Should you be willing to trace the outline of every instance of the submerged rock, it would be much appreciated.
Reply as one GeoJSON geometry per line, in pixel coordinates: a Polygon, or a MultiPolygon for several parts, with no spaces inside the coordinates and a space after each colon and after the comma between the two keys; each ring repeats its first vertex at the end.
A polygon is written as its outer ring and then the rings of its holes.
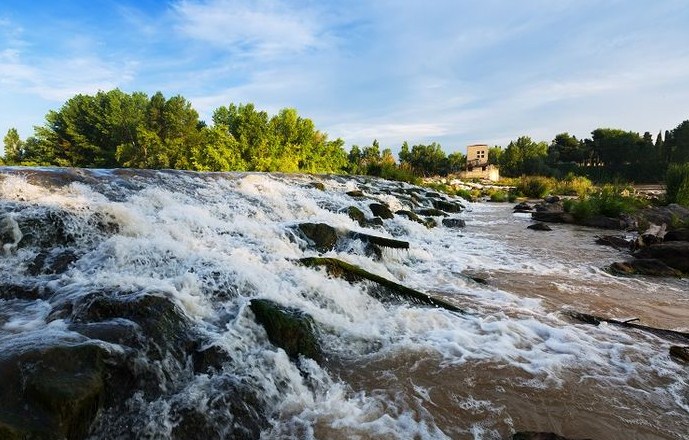
{"type": "Polygon", "coordinates": [[[678,241],[682,241],[686,242],[689,241],[689,228],[681,228],[677,229],[671,230],[664,235],[663,239],[665,242],[678,241]]]}
{"type": "Polygon", "coordinates": [[[434,208],[448,213],[458,213],[463,211],[464,207],[461,203],[457,202],[451,202],[443,200],[432,200],[432,204],[434,208]]]}
{"type": "Polygon", "coordinates": [[[552,227],[551,229],[547,224],[540,222],[538,222],[528,226],[527,225],[527,229],[541,231],[552,231],[552,227]]]}
{"type": "Polygon", "coordinates": [[[622,236],[616,235],[605,235],[596,237],[595,243],[600,245],[609,246],[619,250],[625,249],[629,250],[631,246],[631,241],[626,239],[622,236]]]}
{"type": "Polygon", "coordinates": [[[512,436],[512,440],[592,440],[590,439],[571,439],[549,432],[522,431],[524,432],[517,432],[512,436]]]}
{"type": "Polygon", "coordinates": [[[641,249],[634,254],[635,257],[642,259],[656,259],[660,260],[667,265],[684,273],[689,273],[689,242],[677,241],[673,241],[654,245],[641,249]]]}
{"type": "Polygon", "coordinates": [[[656,259],[636,259],[625,262],[615,262],[609,266],[609,271],[614,274],[621,275],[642,275],[660,277],[676,277],[678,278],[682,276],[681,272],[669,266],[660,260],[656,259]]]}
{"type": "Polygon", "coordinates": [[[411,211],[407,210],[399,210],[394,213],[396,214],[405,217],[410,220],[421,224],[425,224],[424,220],[423,220],[415,213],[411,211]]]}
{"type": "Polygon", "coordinates": [[[317,361],[322,360],[322,352],[316,336],[313,320],[310,316],[296,309],[283,307],[274,302],[264,299],[253,299],[250,303],[250,308],[259,323],[264,327],[271,343],[285,350],[289,357],[295,359],[300,355],[311,358],[317,361]]]}
{"type": "Polygon", "coordinates": [[[403,299],[416,304],[425,305],[442,308],[455,312],[464,313],[461,309],[443,300],[431,296],[369,272],[359,267],[334,258],[317,258],[304,258],[299,261],[303,264],[308,267],[324,266],[329,274],[336,277],[342,278],[350,282],[359,282],[365,280],[374,282],[379,288],[372,292],[374,296],[380,299],[403,299]]]}
{"type": "Polygon", "coordinates": [[[463,228],[467,225],[466,224],[465,220],[456,218],[443,218],[442,221],[443,226],[447,227],[448,228],[463,228]]]}
{"type": "Polygon", "coordinates": [[[689,363],[689,346],[670,346],[669,353],[671,357],[677,360],[685,363],[689,363]]]}
{"type": "Polygon", "coordinates": [[[361,198],[365,197],[363,191],[359,190],[353,190],[346,192],[346,194],[351,197],[357,198],[361,198]]]}
{"type": "Polygon", "coordinates": [[[365,214],[358,208],[354,206],[351,206],[347,208],[347,213],[349,217],[353,220],[358,222],[360,226],[365,227],[366,225],[366,219],[367,221],[365,214]]]}
{"type": "Polygon", "coordinates": [[[360,232],[350,231],[347,236],[353,239],[357,239],[377,246],[398,249],[409,249],[409,242],[385,237],[377,236],[360,232]]]}
{"type": "Polygon", "coordinates": [[[517,213],[529,213],[533,211],[533,206],[525,202],[521,202],[513,207],[514,212],[517,213]]]}

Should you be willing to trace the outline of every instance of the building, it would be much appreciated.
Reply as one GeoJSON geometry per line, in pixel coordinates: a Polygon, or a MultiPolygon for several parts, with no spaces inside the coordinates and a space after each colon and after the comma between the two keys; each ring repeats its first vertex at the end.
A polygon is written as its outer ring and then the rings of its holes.
{"type": "Polygon", "coordinates": [[[489,146],[485,144],[476,144],[467,146],[467,163],[465,171],[460,172],[460,179],[485,179],[493,181],[499,181],[499,171],[498,167],[488,163],[488,156],[489,146]]]}

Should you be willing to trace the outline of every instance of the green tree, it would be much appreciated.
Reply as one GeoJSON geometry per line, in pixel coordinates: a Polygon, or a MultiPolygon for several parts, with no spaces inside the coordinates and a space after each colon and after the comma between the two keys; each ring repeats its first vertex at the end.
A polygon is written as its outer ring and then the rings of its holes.
{"type": "Polygon", "coordinates": [[[23,143],[20,138],[18,132],[15,128],[10,128],[4,138],[4,160],[5,164],[9,165],[13,165],[17,164],[21,161],[22,157],[23,143]]]}
{"type": "Polygon", "coordinates": [[[501,147],[499,146],[494,146],[489,148],[488,153],[488,163],[494,165],[499,165],[500,163],[500,158],[502,155],[503,151],[501,147]]]}
{"type": "Polygon", "coordinates": [[[517,176],[525,174],[546,174],[545,165],[545,160],[547,156],[548,146],[547,142],[536,142],[527,136],[522,136],[515,141],[511,141],[500,157],[501,173],[507,176],[517,176]]]}

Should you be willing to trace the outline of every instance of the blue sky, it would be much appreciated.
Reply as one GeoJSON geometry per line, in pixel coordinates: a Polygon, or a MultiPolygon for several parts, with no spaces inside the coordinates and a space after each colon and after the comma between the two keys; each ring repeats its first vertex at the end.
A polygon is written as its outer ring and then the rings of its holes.
{"type": "Polygon", "coordinates": [[[641,132],[671,129],[689,117],[689,3],[685,0],[482,0],[334,1],[300,0],[50,1],[3,0],[0,4],[0,132],[3,137],[9,127],[17,127],[23,138],[32,134],[32,126],[43,124],[46,111],[59,108],[71,95],[114,89],[185,96],[208,122],[214,108],[231,103],[252,102],[271,113],[292,106],[333,138],[342,137],[348,144],[368,145],[375,138],[395,152],[405,139],[412,144],[438,141],[447,152],[462,150],[471,142],[504,145],[522,135],[548,141],[564,130],[584,138],[596,127],[612,127],[641,132]]]}

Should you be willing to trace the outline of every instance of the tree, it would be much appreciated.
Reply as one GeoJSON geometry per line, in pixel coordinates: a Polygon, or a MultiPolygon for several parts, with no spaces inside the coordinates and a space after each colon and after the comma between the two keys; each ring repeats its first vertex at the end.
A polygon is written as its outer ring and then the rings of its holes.
{"type": "Polygon", "coordinates": [[[685,120],[672,130],[670,137],[669,154],[669,162],[674,163],[680,163],[689,162],[689,120],[685,120]]]}
{"type": "Polygon", "coordinates": [[[499,146],[494,146],[489,148],[488,153],[488,163],[494,165],[499,165],[500,163],[500,158],[502,155],[503,151],[501,147],[499,146]]]}
{"type": "Polygon", "coordinates": [[[4,138],[4,160],[5,164],[10,165],[14,165],[20,163],[22,157],[23,143],[20,138],[18,132],[15,128],[10,128],[4,138]]]}
{"type": "Polygon", "coordinates": [[[463,170],[466,166],[467,156],[458,151],[452,153],[447,156],[446,163],[446,172],[449,174],[457,173],[463,170]]]}
{"type": "Polygon", "coordinates": [[[500,164],[502,173],[507,176],[517,176],[525,174],[545,174],[545,158],[547,157],[548,145],[546,142],[536,142],[527,136],[522,136],[515,141],[511,141],[500,157],[500,164]]]}

